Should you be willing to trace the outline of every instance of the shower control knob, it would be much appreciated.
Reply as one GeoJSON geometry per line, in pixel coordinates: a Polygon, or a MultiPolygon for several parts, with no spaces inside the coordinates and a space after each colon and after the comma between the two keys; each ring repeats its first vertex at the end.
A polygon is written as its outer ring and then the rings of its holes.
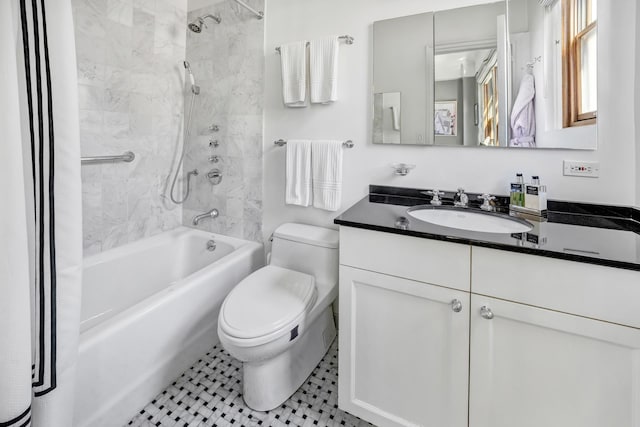
{"type": "Polygon", "coordinates": [[[219,141],[217,139],[213,139],[213,138],[209,140],[209,146],[213,148],[217,148],[219,145],[219,141]]]}
{"type": "Polygon", "coordinates": [[[213,124],[209,126],[209,130],[213,132],[218,132],[220,129],[218,125],[214,124],[213,124]]]}
{"type": "Polygon", "coordinates": [[[208,157],[209,162],[216,163],[218,163],[220,160],[220,156],[216,155],[215,155],[208,157]]]}

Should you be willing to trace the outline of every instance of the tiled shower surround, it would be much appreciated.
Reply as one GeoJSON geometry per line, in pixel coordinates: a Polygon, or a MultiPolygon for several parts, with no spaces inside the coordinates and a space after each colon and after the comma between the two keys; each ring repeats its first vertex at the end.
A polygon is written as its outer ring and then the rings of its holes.
{"type": "Polygon", "coordinates": [[[73,0],[79,78],[81,145],[82,156],[119,154],[131,150],[137,157],[133,163],[86,165],[82,167],[84,244],[85,254],[95,253],[176,227],[181,223],[181,209],[167,200],[166,181],[182,140],[183,88],[183,67],[186,33],[186,2],[170,0],[73,0]]]}
{"type": "MultiPolygon", "coordinates": [[[[197,169],[200,173],[192,179],[192,193],[183,208],[183,223],[190,226],[194,216],[216,207],[221,214],[217,219],[203,219],[198,227],[209,231],[261,242],[262,204],[262,126],[264,58],[264,22],[232,1],[223,1],[188,13],[189,22],[199,16],[210,14],[221,15],[222,21],[219,25],[209,19],[205,20],[206,27],[198,34],[187,31],[186,55],[201,91],[195,102],[191,137],[187,144],[184,172],[197,169]],[[222,182],[214,187],[205,176],[213,168],[221,169],[223,175],[222,182]],[[220,141],[217,148],[210,147],[209,142],[212,138],[220,141]],[[207,160],[215,154],[221,157],[217,164],[207,160]],[[216,132],[209,131],[209,125],[218,125],[220,130],[216,132]]],[[[248,4],[258,10],[264,10],[264,0],[249,0],[248,4]]],[[[188,111],[191,94],[186,92],[184,103],[188,111]]]]}

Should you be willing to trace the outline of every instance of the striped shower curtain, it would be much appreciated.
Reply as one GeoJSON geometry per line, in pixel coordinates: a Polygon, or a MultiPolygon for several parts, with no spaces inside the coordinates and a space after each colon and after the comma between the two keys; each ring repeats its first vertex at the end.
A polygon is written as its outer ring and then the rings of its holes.
{"type": "Polygon", "coordinates": [[[78,346],[82,250],[81,245],[81,196],[75,48],[70,0],[0,0],[0,426],[72,427],[75,366],[78,346]]]}

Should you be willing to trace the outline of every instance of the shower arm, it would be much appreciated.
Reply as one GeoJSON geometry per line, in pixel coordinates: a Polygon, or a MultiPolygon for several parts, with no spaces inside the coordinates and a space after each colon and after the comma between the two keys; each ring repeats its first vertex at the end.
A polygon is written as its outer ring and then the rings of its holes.
{"type": "Polygon", "coordinates": [[[258,11],[242,1],[243,0],[233,0],[238,4],[251,12],[255,15],[258,20],[263,19],[264,15],[263,11],[258,11]]]}
{"type": "Polygon", "coordinates": [[[206,14],[208,15],[201,16],[200,19],[205,27],[207,27],[205,23],[204,25],[204,20],[205,18],[209,18],[213,20],[217,23],[220,24],[221,22],[221,18],[218,16],[211,14],[206,14]]]}

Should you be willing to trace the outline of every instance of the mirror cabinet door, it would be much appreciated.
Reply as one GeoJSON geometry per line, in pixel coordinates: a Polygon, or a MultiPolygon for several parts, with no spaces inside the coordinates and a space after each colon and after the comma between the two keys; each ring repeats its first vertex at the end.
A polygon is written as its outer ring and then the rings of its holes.
{"type": "Polygon", "coordinates": [[[433,121],[427,118],[433,117],[433,89],[431,83],[433,79],[433,12],[375,22],[373,26],[373,97],[374,103],[373,142],[385,144],[402,144],[425,145],[433,143],[433,121]]]}

